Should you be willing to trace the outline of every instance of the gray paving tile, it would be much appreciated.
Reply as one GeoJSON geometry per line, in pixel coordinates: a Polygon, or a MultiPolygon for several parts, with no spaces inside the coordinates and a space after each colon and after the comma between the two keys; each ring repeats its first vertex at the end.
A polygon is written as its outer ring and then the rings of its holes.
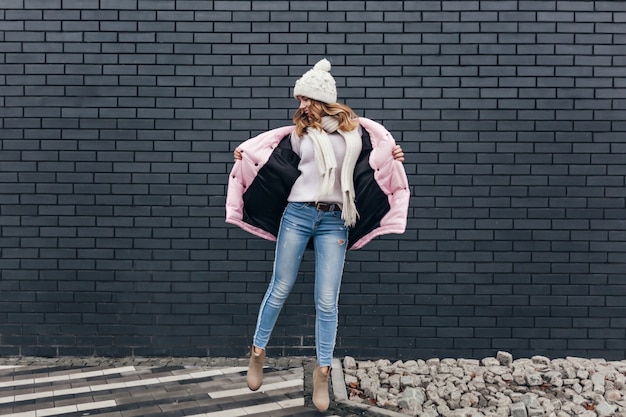
{"type": "MultiPolygon", "coordinates": [[[[270,408],[280,401],[303,398],[304,392],[301,369],[268,368],[265,373],[265,386],[270,388],[253,392],[247,390],[244,371],[235,371],[229,367],[204,367],[175,365],[153,366],[136,366],[134,370],[117,373],[112,366],[89,366],[85,367],[67,366],[26,366],[2,370],[1,383],[7,380],[8,386],[0,386],[0,398],[5,398],[5,403],[0,404],[0,415],[39,410],[56,409],[60,411],[90,404],[107,404],[101,409],[63,413],[63,417],[91,415],[111,417],[126,417],[155,415],[175,417],[208,414],[225,410],[232,410],[233,416],[239,415],[243,408],[261,409],[266,405],[270,408]],[[237,395],[212,399],[209,393],[220,393],[226,390],[245,390],[237,395]],[[275,384],[285,383],[285,381],[296,381],[287,387],[269,389],[275,384]],[[204,371],[222,371],[227,373],[208,373],[204,371]],[[12,396],[14,401],[6,402],[12,396]],[[110,372],[103,375],[99,371],[110,372]]],[[[306,415],[310,410],[302,405],[283,410],[279,408],[273,411],[257,413],[261,415],[306,415]]]]}
{"type": "Polygon", "coordinates": [[[53,407],[69,407],[81,404],[86,407],[103,406],[91,410],[65,413],[59,417],[83,417],[87,415],[96,415],[100,417],[127,417],[138,416],[147,417],[168,415],[177,416],[208,416],[221,411],[218,415],[232,417],[240,415],[281,417],[285,416],[310,417],[355,416],[344,411],[341,406],[326,413],[320,413],[315,410],[310,401],[311,382],[305,376],[305,371],[311,373],[314,361],[307,358],[284,358],[268,359],[263,388],[256,392],[247,391],[245,371],[248,362],[245,358],[39,358],[0,358],[0,399],[13,395],[22,395],[17,400],[0,404],[0,416],[28,411],[53,409],[53,407]],[[3,386],[3,381],[15,381],[20,385],[3,386]],[[228,395],[214,399],[208,394],[221,395],[225,390],[228,395]],[[4,365],[20,366],[5,369],[4,365]]]}

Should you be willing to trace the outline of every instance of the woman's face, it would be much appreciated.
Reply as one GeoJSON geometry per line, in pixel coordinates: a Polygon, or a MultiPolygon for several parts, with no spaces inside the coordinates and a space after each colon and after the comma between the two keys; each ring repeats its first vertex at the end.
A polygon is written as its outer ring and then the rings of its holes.
{"type": "Polygon", "coordinates": [[[300,104],[298,109],[302,111],[307,117],[309,120],[310,118],[309,111],[309,107],[312,101],[308,98],[303,96],[298,96],[297,99],[298,99],[300,104]]]}

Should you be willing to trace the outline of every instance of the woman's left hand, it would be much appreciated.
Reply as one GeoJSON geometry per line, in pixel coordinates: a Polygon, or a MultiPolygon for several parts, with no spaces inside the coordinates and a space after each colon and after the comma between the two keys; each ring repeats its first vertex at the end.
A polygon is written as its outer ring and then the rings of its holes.
{"type": "Polygon", "coordinates": [[[395,145],[393,149],[392,150],[392,157],[396,160],[402,162],[404,162],[404,154],[402,149],[400,145],[395,145]]]}

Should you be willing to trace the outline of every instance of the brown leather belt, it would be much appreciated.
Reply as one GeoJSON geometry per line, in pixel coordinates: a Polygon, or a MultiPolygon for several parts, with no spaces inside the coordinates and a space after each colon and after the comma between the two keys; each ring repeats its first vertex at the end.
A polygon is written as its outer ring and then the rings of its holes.
{"type": "Polygon", "coordinates": [[[318,210],[327,212],[334,211],[340,211],[341,209],[339,205],[340,204],[335,203],[313,202],[306,202],[305,204],[309,206],[314,207],[318,210]]]}

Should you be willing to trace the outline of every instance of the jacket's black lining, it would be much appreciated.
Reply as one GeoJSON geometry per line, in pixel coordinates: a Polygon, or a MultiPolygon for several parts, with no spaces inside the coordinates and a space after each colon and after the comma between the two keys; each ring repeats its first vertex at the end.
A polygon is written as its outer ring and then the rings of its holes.
{"type": "Polygon", "coordinates": [[[369,164],[369,156],[372,149],[370,137],[367,131],[363,129],[362,138],[362,150],[354,170],[354,177],[356,200],[356,207],[360,216],[356,224],[349,232],[348,247],[350,247],[361,238],[380,226],[380,222],[390,208],[387,196],[382,192],[374,178],[374,171],[369,164]]]}
{"type": "MultiPolygon", "coordinates": [[[[289,135],[282,139],[268,161],[261,169],[243,196],[244,207],[243,220],[247,223],[277,236],[283,212],[287,204],[287,198],[295,182],[301,173],[297,168],[300,158],[292,149],[289,135]]],[[[363,129],[362,138],[362,149],[355,167],[354,176],[356,199],[356,207],[360,215],[355,226],[350,229],[348,240],[348,249],[361,238],[380,226],[380,221],[390,209],[387,196],[382,192],[374,178],[374,171],[369,164],[369,158],[372,148],[370,137],[367,131],[363,129]]],[[[306,247],[312,248],[312,240],[306,247]]]]}
{"type": "Polygon", "coordinates": [[[266,163],[259,171],[253,182],[243,194],[243,220],[249,224],[267,231],[277,236],[282,215],[287,204],[287,198],[294,183],[301,173],[297,168],[300,158],[291,148],[291,143],[289,135],[283,138],[266,163]]]}

